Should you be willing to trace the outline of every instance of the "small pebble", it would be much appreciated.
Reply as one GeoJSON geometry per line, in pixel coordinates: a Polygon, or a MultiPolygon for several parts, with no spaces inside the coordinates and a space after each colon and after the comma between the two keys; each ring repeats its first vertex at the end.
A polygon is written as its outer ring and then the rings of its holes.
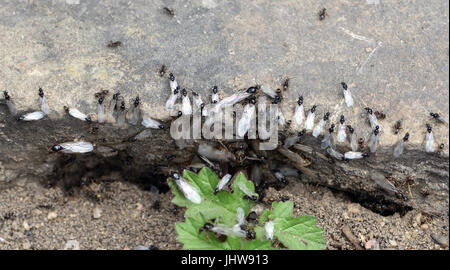
{"type": "Polygon", "coordinates": [[[49,220],[55,219],[58,215],[57,214],[55,211],[51,211],[53,212],[49,212],[47,218],[49,220]]]}
{"type": "Polygon", "coordinates": [[[143,209],[143,205],[141,203],[137,203],[136,206],[136,210],[140,211],[141,210],[143,209]]]}
{"type": "Polygon", "coordinates": [[[376,239],[372,239],[368,241],[365,244],[365,249],[368,250],[378,250],[380,249],[378,241],[376,239]]]}
{"type": "Polygon", "coordinates": [[[447,236],[434,234],[430,234],[431,237],[435,243],[439,244],[441,247],[446,248],[449,246],[449,237],[447,236]]]}
{"type": "Polygon", "coordinates": [[[31,244],[27,241],[26,241],[22,244],[22,248],[26,250],[31,248],[31,244]]]}
{"type": "Polygon", "coordinates": [[[37,215],[36,216],[41,214],[43,212],[41,210],[37,209],[33,209],[32,212],[33,215],[37,215]]]}
{"type": "Polygon", "coordinates": [[[93,211],[93,218],[95,219],[99,219],[101,217],[102,213],[101,209],[97,207],[95,207],[93,211]]]}
{"type": "Polygon", "coordinates": [[[416,227],[420,225],[421,223],[422,214],[420,213],[419,213],[414,217],[413,222],[413,227],[416,227]]]}
{"type": "Polygon", "coordinates": [[[359,208],[356,205],[352,204],[348,206],[347,209],[349,213],[351,213],[356,214],[360,212],[359,208]]]}
{"type": "Polygon", "coordinates": [[[17,221],[13,221],[11,225],[12,230],[17,231],[21,230],[20,229],[20,227],[17,221]]]}
{"type": "Polygon", "coordinates": [[[396,241],[394,240],[390,240],[389,242],[390,246],[395,247],[398,245],[396,241]]]}
{"type": "Polygon", "coordinates": [[[28,221],[24,221],[23,224],[24,229],[27,231],[31,230],[30,229],[30,227],[28,223],[26,222],[28,221]]]}
{"type": "Polygon", "coordinates": [[[67,250],[80,250],[80,246],[78,241],[76,240],[70,240],[68,241],[67,241],[65,246],[64,249],[67,250]]]}

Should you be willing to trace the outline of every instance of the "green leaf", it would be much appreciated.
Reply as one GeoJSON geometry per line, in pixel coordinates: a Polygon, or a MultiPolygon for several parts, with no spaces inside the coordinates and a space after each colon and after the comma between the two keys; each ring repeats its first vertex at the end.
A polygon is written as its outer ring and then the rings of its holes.
{"type": "Polygon", "coordinates": [[[312,250],[323,249],[327,246],[322,236],[322,228],[315,226],[316,221],[314,217],[308,216],[299,216],[297,217],[292,217],[276,218],[274,221],[274,236],[276,236],[283,245],[290,249],[299,250],[312,250]]]}
{"type": "Polygon", "coordinates": [[[187,218],[185,223],[176,223],[175,227],[178,235],[178,241],[184,244],[184,249],[195,250],[223,250],[226,246],[218,240],[213,234],[208,232],[204,232],[200,233],[199,228],[205,224],[193,219],[187,218]]]}
{"type": "Polygon", "coordinates": [[[273,208],[271,215],[268,217],[272,220],[277,219],[275,218],[292,217],[293,215],[293,204],[291,201],[288,201],[284,202],[273,202],[272,205],[272,210],[273,208]]]}
{"type": "Polygon", "coordinates": [[[254,229],[257,241],[258,240],[266,240],[265,230],[264,226],[255,226],[254,229]]]}
{"type": "MultiPolygon", "coordinates": [[[[174,203],[180,203],[180,206],[189,206],[185,213],[185,217],[196,218],[201,213],[205,218],[207,220],[217,219],[220,223],[232,226],[237,223],[236,211],[239,206],[244,210],[246,216],[254,203],[250,200],[243,198],[243,193],[236,190],[235,188],[233,193],[226,191],[221,191],[216,195],[213,194],[219,180],[215,174],[209,168],[205,167],[200,171],[198,175],[189,171],[185,171],[183,176],[198,191],[202,199],[202,204],[194,204],[181,199],[173,200],[174,203]]],[[[234,185],[237,181],[243,183],[252,190],[254,190],[254,186],[250,181],[246,180],[244,174],[239,174],[234,181],[234,185]]]]}
{"type": "Polygon", "coordinates": [[[268,250],[273,249],[271,246],[271,242],[267,240],[256,240],[252,241],[246,241],[242,249],[245,250],[268,250]]]}
{"type": "Polygon", "coordinates": [[[178,241],[184,244],[184,249],[201,249],[206,250],[217,249],[238,250],[273,249],[272,242],[266,239],[265,232],[265,223],[271,219],[274,223],[274,238],[278,239],[285,246],[291,249],[321,249],[325,247],[325,242],[322,237],[322,230],[315,225],[315,219],[311,217],[293,217],[293,202],[274,202],[271,210],[264,210],[259,219],[259,225],[253,227],[257,239],[251,240],[235,237],[218,238],[214,233],[205,230],[199,231],[207,222],[220,224],[232,227],[238,223],[237,216],[237,208],[242,208],[247,216],[254,203],[248,199],[244,199],[245,194],[238,185],[244,185],[253,193],[255,188],[252,182],[247,180],[243,173],[238,173],[234,179],[232,185],[233,193],[223,189],[215,195],[214,191],[219,181],[214,172],[205,167],[197,174],[190,171],[184,171],[183,176],[199,193],[202,199],[201,204],[195,204],[186,199],[173,180],[169,178],[169,185],[174,195],[172,202],[179,206],[187,207],[185,214],[185,223],[176,223],[176,231],[178,235],[178,241]]]}
{"type": "Polygon", "coordinates": [[[260,217],[259,224],[262,224],[268,221],[269,219],[270,214],[271,216],[272,211],[265,209],[262,213],[260,217]]]}

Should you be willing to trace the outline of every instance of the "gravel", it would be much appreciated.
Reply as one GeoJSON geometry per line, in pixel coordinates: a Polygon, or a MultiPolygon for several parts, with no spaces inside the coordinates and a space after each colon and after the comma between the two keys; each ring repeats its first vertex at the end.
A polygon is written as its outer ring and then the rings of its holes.
{"type": "MultiPolygon", "coordinates": [[[[127,250],[152,246],[161,249],[181,249],[182,245],[176,241],[175,223],[183,221],[184,210],[174,206],[171,202],[172,197],[171,193],[161,194],[161,206],[159,211],[151,207],[152,200],[149,194],[135,185],[127,182],[107,182],[95,183],[98,200],[94,200],[80,189],[72,196],[67,196],[58,188],[46,189],[36,182],[29,181],[23,186],[13,186],[0,192],[0,249],[81,249],[85,250],[106,249],[123,249],[127,250]]],[[[271,188],[267,190],[267,196],[258,207],[269,207],[272,202],[287,197],[295,203],[294,215],[311,215],[316,217],[318,226],[323,228],[328,249],[355,249],[342,233],[342,225],[348,225],[360,244],[369,248],[392,249],[448,249],[448,216],[425,218],[417,210],[412,210],[402,217],[398,214],[384,217],[348,200],[344,195],[333,193],[325,188],[292,182],[289,188],[278,191],[271,188]]]]}

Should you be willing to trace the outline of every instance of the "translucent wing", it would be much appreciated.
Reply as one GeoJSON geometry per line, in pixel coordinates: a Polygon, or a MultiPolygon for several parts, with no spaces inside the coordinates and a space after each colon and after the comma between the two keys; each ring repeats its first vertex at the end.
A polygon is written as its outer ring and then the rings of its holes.
{"type": "Polygon", "coordinates": [[[338,129],[338,133],[337,138],[338,142],[345,142],[346,138],[346,126],[342,124],[339,124],[338,129]]]}
{"type": "Polygon", "coordinates": [[[99,123],[103,123],[104,121],[105,115],[104,106],[103,104],[99,104],[97,105],[98,109],[98,121],[99,123]]]}
{"type": "Polygon", "coordinates": [[[286,122],[284,115],[281,109],[282,108],[278,108],[278,121],[279,125],[284,126],[286,122]]]}
{"type": "Polygon", "coordinates": [[[241,91],[221,100],[222,101],[218,102],[214,108],[214,111],[217,112],[221,109],[228,106],[231,106],[249,97],[251,94],[244,91],[241,91]]]}
{"type": "Polygon", "coordinates": [[[200,204],[202,200],[201,199],[200,195],[198,193],[184,178],[180,177],[177,179],[174,180],[186,198],[190,201],[196,204],[200,204]]]}
{"type": "Polygon", "coordinates": [[[18,112],[15,105],[13,101],[9,99],[6,99],[6,103],[9,110],[11,114],[11,115],[15,116],[19,113],[18,112]]]}
{"type": "Polygon", "coordinates": [[[143,140],[151,136],[152,134],[151,130],[149,129],[144,129],[144,130],[135,136],[134,139],[139,141],[142,140],[143,140]]]}
{"type": "Polygon", "coordinates": [[[39,120],[43,118],[45,114],[44,113],[40,111],[35,111],[37,112],[28,113],[20,117],[20,120],[27,121],[34,121],[39,120]]]}
{"type": "Polygon", "coordinates": [[[298,126],[302,126],[301,125],[305,119],[305,116],[303,104],[302,105],[298,105],[298,103],[295,110],[294,120],[295,122],[298,126]]]}
{"type": "Polygon", "coordinates": [[[178,94],[174,94],[173,91],[166,103],[165,107],[167,111],[172,111],[176,101],[178,98],[178,94]]]}
{"type": "Polygon", "coordinates": [[[192,108],[189,97],[187,96],[183,96],[182,101],[182,111],[183,115],[188,115],[192,114],[192,108]]]}
{"type": "Polygon", "coordinates": [[[448,118],[447,118],[443,116],[439,116],[438,119],[440,121],[444,123],[449,124],[449,122],[448,118]]]}
{"type": "Polygon", "coordinates": [[[352,107],[353,105],[353,100],[350,90],[345,90],[344,88],[343,92],[344,90],[344,97],[346,104],[348,107],[352,107]]]}
{"type": "Polygon", "coordinates": [[[211,160],[226,162],[230,161],[230,160],[234,159],[234,155],[227,151],[221,151],[217,149],[214,149],[211,145],[202,143],[203,144],[199,144],[198,149],[197,151],[199,155],[203,156],[211,160]]]}
{"type": "Polygon", "coordinates": [[[89,117],[85,114],[81,112],[77,109],[69,109],[69,114],[75,118],[80,119],[78,120],[86,121],[88,118],[89,117]]]}
{"type": "Polygon", "coordinates": [[[244,137],[250,127],[251,120],[255,112],[255,106],[252,104],[247,104],[244,109],[243,115],[239,121],[237,130],[238,132],[238,136],[240,137],[244,137]]]}
{"type": "Polygon", "coordinates": [[[251,191],[248,187],[243,184],[243,182],[238,182],[238,186],[241,191],[245,194],[250,197],[258,197],[258,194],[251,191]]]}
{"type": "Polygon", "coordinates": [[[364,157],[365,156],[364,153],[360,152],[351,151],[344,153],[344,158],[347,159],[360,159],[364,157]]]}
{"type": "Polygon", "coordinates": [[[237,210],[237,217],[238,223],[236,224],[240,225],[244,225],[245,221],[245,215],[244,210],[240,207],[238,207],[237,210]]]}
{"type": "Polygon", "coordinates": [[[372,129],[375,129],[377,125],[378,126],[380,127],[381,130],[381,126],[379,126],[377,118],[376,117],[374,114],[370,114],[368,115],[369,119],[372,129]]]}
{"type": "Polygon", "coordinates": [[[141,123],[143,126],[147,128],[160,129],[162,125],[161,124],[161,123],[157,121],[150,118],[143,118],[142,122],[141,123]]]}
{"type": "Polygon", "coordinates": [[[434,138],[433,133],[431,132],[427,132],[426,135],[426,143],[425,141],[426,147],[426,152],[433,152],[435,151],[434,138]]]}
{"type": "Polygon", "coordinates": [[[49,112],[50,110],[45,98],[46,97],[40,97],[41,109],[41,111],[45,114],[49,114],[49,112]]]}
{"type": "Polygon", "coordinates": [[[172,80],[169,80],[169,83],[171,90],[172,93],[178,86],[178,84],[176,80],[174,78],[173,82],[172,80]]]}
{"type": "Polygon", "coordinates": [[[341,160],[343,159],[344,155],[338,152],[331,147],[327,148],[327,153],[331,156],[336,159],[341,160]]]}
{"type": "Polygon", "coordinates": [[[231,227],[226,225],[220,224],[216,224],[211,228],[211,232],[212,231],[219,234],[234,237],[245,237],[247,233],[238,226],[231,227]]]}
{"type": "Polygon", "coordinates": [[[260,88],[262,92],[272,98],[275,98],[276,94],[276,92],[272,90],[272,89],[267,86],[263,85],[264,86],[260,86],[262,87],[260,88]]]}
{"type": "Polygon", "coordinates": [[[269,221],[265,223],[265,229],[266,239],[271,240],[273,239],[274,227],[274,223],[271,221],[269,221]]]}
{"type": "Polygon", "coordinates": [[[285,141],[284,144],[286,148],[289,148],[297,142],[299,138],[297,135],[296,135],[288,137],[285,141]]]}
{"type": "Polygon", "coordinates": [[[324,137],[323,141],[322,139],[321,148],[324,149],[325,149],[332,146],[332,142],[331,139],[332,137],[330,133],[327,133],[324,137]]]}
{"type": "Polygon", "coordinates": [[[350,143],[352,151],[357,151],[358,149],[357,139],[356,138],[356,134],[350,134],[350,143]]]}
{"type": "Polygon", "coordinates": [[[369,140],[368,144],[369,148],[372,153],[376,152],[378,141],[378,136],[374,134],[372,134],[369,140]]]}
{"type": "Polygon", "coordinates": [[[216,193],[221,190],[223,189],[230,180],[232,177],[232,175],[230,174],[226,174],[226,175],[222,177],[222,178],[219,182],[215,190],[215,194],[216,193]]]}
{"type": "Polygon", "coordinates": [[[315,113],[313,113],[309,112],[309,113],[306,120],[305,124],[305,128],[308,130],[312,130],[314,126],[314,123],[315,113]]]}
{"type": "Polygon", "coordinates": [[[196,94],[198,95],[194,95],[193,98],[193,103],[196,109],[201,108],[201,106],[203,103],[202,99],[201,99],[200,95],[196,94]]]}
{"type": "Polygon", "coordinates": [[[405,143],[403,139],[401,139],[397,144],[395,147],[393,152],[393,156],[397,158],[398,157],[403,153],[405,143]]]}
{"type": "Polygon", "coordinates": [[[322,119],[321,119],[319,123],[314,129],[312,134],[314,137],[318,137],[322,131],[324,126],[326,122],[322,119]]]}
{"type": "Polygon", "coordinates": [[[67,153],[85,153],[93,151],[94,148],[92,143],[88,142],[80,141],[76,142],[69,142],[58,144],[62,147],[62,151],[61,149],[60,152],[67,153]]]}

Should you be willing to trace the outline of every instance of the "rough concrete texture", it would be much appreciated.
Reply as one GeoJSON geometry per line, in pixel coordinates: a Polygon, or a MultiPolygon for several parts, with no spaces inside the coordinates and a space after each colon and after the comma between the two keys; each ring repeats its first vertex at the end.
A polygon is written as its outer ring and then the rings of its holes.
{"type": "MultiPolygon", "coordinates": [[[[14,187],[4,183],[12,179],[27,179],[51,172],[48,163],[56,157],[46,157],[49,147],[57,141],[84,138],[98,141],[109,133],[115,139],[128,136],[136,130],[118,131],[106,126],[94,134],[88,125],[63,117],[63,105],[75,107],[96,117],[96,100],[93,94],[101,89],[121,92],[127,101],[139,94],[145,115],[165,120],[168,116],[163,107],[169,93],[167,75],[161,78],[157,72],[162,64],[175,74],[181,86],[199,92],[206,100],[213,85],[218,85],[221,97],[256,83],[278,88],[286,77],[290,78],[290,88],[284,95],[282,106],[285,116],[291,119],[298,95],[303,95],[305,108],[318,105],[317,115],[322,116],[327,110],[332,113],[331,119],[335,124],[342,113],[360,136],[367,138],[371,131],[362,108],[368,106],[387,114],[387,118],[382,120],[381,149],[367,164],[386,173],[391,170],[409,175],[418,172],[420,184],[411,191],[420,206],[439,206],[440,217],[418,219],[408,235],[410,217],[417,214],[417,206],[405,216],[382,217],[364,208],[358,220],[352,218],[362,244],[365,237],[382,238],[382,248],[436,248],[429,235],[448,236],[448,126],[436,123],[429,115],[430,110],[448,117],[449,112],[448,13],[449,3],[445,1],[411,2],[373,0],[361,1],[236,1],[196,0],[187,2],[169,1],[104,1],[67,0],[29,1],[3,1],[0,5],[0,90],[7,90],[20,110],[39,109],[37,89],[42,86],[50,106],[55,112],[50,116],[53,120],[14,126],[16,122],[8,118],[5,106],[0,109],[0,180],[2,227],[0,237],[8,242],[0,248],[63,248],[71,236],[64,225],[46,226],[41,238],[46,244],[22,244],[22,237],[14,236],[15,227],[30,218],[28,223],[41,224],[48,215],[30,212],[39,204],[37,198],[28,209],[25,204],[17,204],[19,217],[15,225],[10,220],[11,198],[21,198],[25,202],[29,202],[30,187],[14,187]],[[407,152],[399,162],[383,166],[389,149],[407,130],[411,134],[407,152]],[[437,143],[445,143],[444,158],[423,154],[426,122],[432,124],[437,143]],[[355,100],[355,109],[345,107],[340,81],[347,82],[355,100]],[[399,135],[394,135],[391,126],[402,118],[404,128],[399,135]],[[366,223],[388,224],[385,230],[379,231],[377,226],[366,229],[366,223]],[[175,17],[170,17],[163,10],[164,5],[175,9],[175,17]],[[318,12],[325,6],[328,14],[322,22],[318,18],[318,12]],[[108,41],[121,41],[122,45],[116,48],[107,48],[108,41]],[[422,228],[419,234],[414,234],[420,224],[428,224],[432,231],[422,228]],[[402,245],[389,244],[391,239],[401,239],[402,245]],[[433,199],[417,195],[431,192],[433,199]],[[425,243],[413,239],[426,237],[425,243]],[[426,183],[427,177],[434,180],[426,183]]],[[[342,215],[332,207],[338,203],[343,211],[348,207],[348,198],[325,197],[302,202],[307,210],[298,213],[316,215],[325,232],[328,248],[352,248],[340,234],[342,215]]],[[[314,169],[325,167],[317,183],[345,189],[345,173],[354,170],[348,185],[366,191],[374,188],[360,173],[363,162],[333,166],[322,160],[312,165],[314,169]],[[338,177],[327,177],[326,173],[342,171],[346,172],[338,177]]],[[[120,239],[103,245],[96,242],[80,241],[81,248],[133,248],[133,243],[145,245],[162,240],[162,248],[177,248],[172,231],[162,232],[162,239],[116,236],[119,226],[105,232],[120,239]]],[[[131,147],[131,152],[137,154],[146,149],[145,155],[136,156],[140,163],[167,159],[157,154],[175,150],[174,143],[169,143],[158,130],[156,140],[131,147]]],[[[56,204],[57,212],[66,212],[70,217],[72,208],[81,212],[74,226],[88,223],[92,217],[92,205],[76,197],[73,204],[56,204]]],[[[293,198],[305,196],[301,188],[279,191],[293,198]]],[[[117,220],[126,215],[111,203],[110,208],[117,220]]],[[[136,218],[132,230],[149,229],[136,218]]],[[[50,189],[49,193],[61,200],[68,200],[56,189],[50,189]]],[[[164,215],[154,216],[156,224],[166,219],[164,215]]],[[[87,226],[79,231],[92,233],[92,228],[87,226]]],[[[119,192],[124,199],[132,194],[119,192]]],[[[169,195],[165,195],[165,203],[169,206],[169,195]]],[[[407,204],[412,207],[417,202],[410,200],[407,204]]],[[[407,185],[400,190],[407,195],[407,185]]],[[[94,233],[87,238],[97,237],[94,233]]]]}
{"type": "MultiPolygon", "coordinates": [[[[87,112],[95,112],[94,90],[107,89],[119,91],[129,100],[139,94],[144,102],[143,109],[149,115],[160,119],[167,116],[162,105],[169,95],[166,78],[159,78],[157,71],[163,63],[174,73],[183,87],[199,91],[205,99],[213,85],[218,85],[221,95],[228,95],[235,90],[256,83],[262,83],[277,88],[285,77],[291,78],[291,88],[283,104],[286,115],[290,115],[300,94],[304,95],[306,109],[317,103],[319,116],[328,110],[333,113],[331,119],[336,121],[341,113],[363,134],[371,133],[360,116],[367,105],[388,115],[381,125],[389,127],[401,117],[411,134],[410,143],[422,144],[425,136],[424,122],[432,122],[428,111],[435,111],[447,116],[449,112],[448,17],[448,1],[436,1],[408,3],[400,1],[236,1],[198,0],[186,2],[170,1],[74,1],[70,0],[36,1],[4,1],[0,8],[0,33],[1,89],[8,89],[20,109],[37,108],[36,95],[39,85],[44,88],[51,107],[62,114],[64,105],[75,106],[87,112]],[[346,81],[352,91],[357,107],[349,111],[343,104],[340,81],[346,81]],[[163,6],[174,8],[176,15],[172,19],[163,12],[163,6]],[[326,6],[328,15],[322,22],[318,18],[318,11],[326,6]],[[110,40],[123,42],[119,48],[111,49],[106,46],[110,40]]],[[[393,136],[391,128],[385,128],[380,144],[392,145],[400,136],[393,136]]],[[[435,135],[439,142],[448,142],[448,128],[435,125],[435,135]]]]}

